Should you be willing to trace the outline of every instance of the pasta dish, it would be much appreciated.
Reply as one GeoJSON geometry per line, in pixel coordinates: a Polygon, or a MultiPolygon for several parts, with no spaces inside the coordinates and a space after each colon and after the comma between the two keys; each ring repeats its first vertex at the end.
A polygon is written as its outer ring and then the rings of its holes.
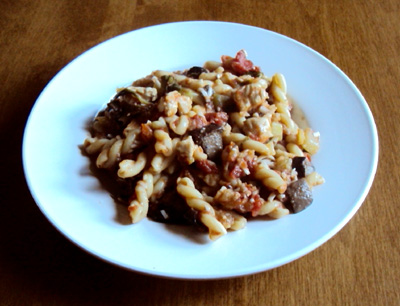
{"type": "Polygon", "coordinates": [[[308,127],[302,128],[292,118],[292,104],[287,97],[287,86],[284,76],[278,72],[269,78],[248,59],[245,51],[241,50],[234,57],[223,55],[220,61],[206,61],[203,66],[195,66],[182,71],[171,72],[158,70],[124,88],[120,88],[104,109],[97,114],[90,127],[90,135],[84,142],[84,150],[92,159],[95,166],[103,170],[118,186],[118,198],[126,203],[132,223],[136,223],[146,217],[159,222],[192,225],[207,232],[212,241],[226,234],[228,230],[238,230],[245,227],[247,220],[261,216],[277,218],[302,211],[312,203],[312,188],[324,182],[324,178],[315,171],[310,158],[319,150],[319,134],[308,127]]]}

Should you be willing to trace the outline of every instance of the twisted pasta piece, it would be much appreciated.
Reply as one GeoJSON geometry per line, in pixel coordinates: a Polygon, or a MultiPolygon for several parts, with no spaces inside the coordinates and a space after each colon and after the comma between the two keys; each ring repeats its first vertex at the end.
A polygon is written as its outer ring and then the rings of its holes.
{"type": "Polygon", "coordinates": [[[137,139],[137,136],[141,133],[140,125],[133,121],[125,128],[123,132],[125,139],[118,136],[112,139],[108,140],[92,138],[89,138],[85,141],[86,151],[89,154],[94,154],[100,152],[97,158],[96,162],[97,168],[104,168],[108,169],[115,165],[119,161],[121,154],[126,154],[131,152],[141,144],[137,139]]]}
{"type": "Polygon", "coordinates": [[[310,128],[306,128],[304,131],[304,143],[302,144],[302,148],[306,151],[312,155],[317,153],[319,149],[319,136],[320,138],[319,132],[315,132],[310,128]]]}
{"type": "Polygon", "coordinates": [[[283,179],[278,173],[271,169],[263,163],[258,163],[255,168],[255,178],[262,181],[262,182],[265,186],[273,189],[278,191],[279,193],[283,193],[285,192],[287,187],[287,183],[283,179]]]}
{"type": "Polygon", "coordinates": [[[306,176],[305,178],[307,182],[311,189],[313,187],[324,183],[325,181],[325,179],[318,173],[314,171],[306,176]]]}
{"type": "Polygon", "coordinates": [[[230,133],[228,134],[223,134],[223,137],[224,143],[228,143],[233,142],[239,145],[240,144],[242,145],[243,149],[248,149],[253,150],[258,153],[262,155],[275,155],[274,147],[274,143],[271,141],[265,144],[259,141],[252,139],[249,137],[240,133],[230,133]]]}
{"type": "Polygon", "coordinates": [[[256,215],[260,216],[267,215],[270,217],[277,219],[289,214],[290,213],[288,209],[286,208],[285,207],[281,201],[275,199],[276,195],[276,194],[272,193],[265,202],[265,200],[264,199],[263,203],[260,208],[256,215]]]}
{"type": "Polygon", "coordinates": [[[291,172],[292,168],[292,160],[295,155],[289,152],[284,151],[279,149],[276,150],[275,160],[274,169],[281,172],[291,172]]]}
{"type": "Polygon", "coordinates": [[[280,73],[275,73],[272,78],[272,82],[270,88],[272,95],[276,101],[282,102],[286,103],[287,101],[287,95],[286,97],[287,91],[287,87],[285,77],[280,73]]]}
{"type": "Polygon", "coordinates": [[[136,185],[135,190],[134,199],[131,199],[128,208],[129,214],[133,223],[136,223],[140,221],[147,215],[149,206],[149,199],[153,193],[154,183],[156,179],[150,171],[145,171],[142,180],[138,181],[136,185]]]}
{"type": "Polygon", "coordinates": [[[213,83],[212,81],[208,80],[200,79],[196,79],[178,76],[179,75],[174,75],[175,79],[177,79],[178,83],[183,86],[194,90],[197,91],[200,89],[198,88],[202,88],[208,85],[208,86],[212,87],[213,83]]]}
{"type": "Polygon", "coordinates": [[[288,105],[281,102],[280,102],[276,104],[277,108],[277,112],[280,116],[280,121],[287,129],[287,134],[292,135],[296,135],[298,130],[298,126],[297,125],[291,117],[290,112],[288,105]]]}
{"type": "Polygon", "coordinates": [[[125,137],[121,150],[121,153],[124,154],[132,152],[140,143],[138,139],[138,137],[141,132],[141,126],[137,122],[133,121],[132,122],[128,124],[128,126],[124,129],[123,134],[125,137]]]}
{"type": "Polygon", "coordinates": [[[167,132],[166,132],[162,130],[155,130],[154,133],[154,138],[156,139],[155,148],[156,153],[162,154],[162,155],[166,156],[170,156],[173,152],[173,147],[172,140],[167,132]]]}
{"type": "Polygon", "coordinates": [[[220,67],[212,67],[215,69],[207,69],[212,72],[203,72],[199,75],[199,79],[203,79],[207,80],[214,81],[214,83],[221,77],[224,70],[223,67],[219,66],[220,67]]]}
{"type": "Polygon", "coordinates": [[[112,167],[115,163],[116,164],[119,159],[123,144],[124,140],[119,138],[110,146],[104,147],[103,149],[98,156],[96,162],[97,167],[100,168],[104,168],[108,169],[112,167]]]}
{"type": "Polygon", "coordinates": [[[230,96],[233,90],[233,89],[230,85],[226,84],[225,85],[222,81],[218,82],[216,81],[214,86],[213,89],[215,93],[223,95],[228,95],[230,96]]]}
{"type": "Polygon", "coordinates": [[[179,142],[179,138],[174,138],[172,141],[172,151],[171,155],[167,156],[167,157],[160,153],[155,154],[155,155],[151,161],[151,165],[150,170],[153,173],[160,173],[172,165],[175,159],[177,151],[177,145],[179,142]]]}
{"type": "Polygon", "coordinates": [[[296,156],[304,156],[304,153],[298,145],[294,143],[288,143],[286,146],[288,152],[289,152],[295,155],[296,156]]]}
{"type": "Polygon", "coordinates": [[[217,220],[226,228],[224,229],[238,230],[242,229],[246,226],[247,222],[246,218],[238,214],[233,211],[229,211],[215,208],[215,212],[217,220]]]}
{"type": "Polygon", "coordinates": [[[297,134],[298,126],[291,117],[289,106],[289,102],[287,98],[287,88],[286,81],[283,75],[277,72],[272,78],[272,82],[270,86],[270,91],[274,99],[274,103],[277,108],[276,111],[280,116],[280,122],[284,124],[287,129],[287,134],[291,134],[295,135],[297,134]]]}
{"type": "Polygon", "coordinates": [[[227,233],[225,227],[217,219],[213,207],[205,200],[203,196],[195,187],[193,181],[186,177],[182,178],[178,178],[177,183],[177,190],[180,195],[184,198],[188,206],[198,211],[200,217],[200,221],[209,229],[209,237],[211,240],[215,240],[227,233]]]}
{"type": "Polygon", "coordinates": [[[120,162],[119,165],[119,169],[117,173],[118,176],[122,178],[127,178],[135,176],[138,174],[145,168],[147,159],[145,153],[141,152],[138,156],[136,160],[137,161],[127,159],[120,162]]]}
{"type": "Polygon", "coordinates": [[[187,131],[189,127],[190,119],[189,121],[189,116],[185,115],[178,116],[174,115],[174,116],[167,118],[167,121],[171,130],[178,135],[184,135],[187,131]]]}
{"type": "Polygon", "coordinates": [[[274,210],[269,213],[268,216],[272,218],[277,219],[281,218],[289,214],[289,210],[286,208],[284,206],[281,202],[277,201],[278,203],[274,210]]]}
{"type": "Polygon", "coordinates": [[[175,157],[175,154],[173,154],[167,157],[161,154],[156,154],[151,161],[151,166],[150,170],[154,173],[160,173],[170,166],[173,162],[175,157]]]}
{"type": "Polygon", "coordinates": [[[214,71],[217,70],[217,72],[223,72],[224,70],[221,65],[223,63],[212,60],[209,60],[204,63],[203,67],[210,71],[214,71]]]}
{"type": "Polygon", "coordinates": [[[113,139],[101,138],[93,137],[90,137],[86,138],[83,145],[85,149],[86,153],[90,155],[101,152],[105,147],[109,147],[118,139],[112,138],[113,139]]]}
{"type": "Polygon", "coordinates": [[[153,130],[160,129],[167,129],[167,125],[164,117],[159,117],[158,120],[154,121],[149,121],[149,127],[153,129],[153,130]]]}
{"type": "Polygon", "coordinates": [[[230,119],[235,126],[241,128],[244,126],[244,123],[246,119],[246,113],[248,116],[248,113],[246,111],[245,113],[241,112],[233,112],[229,114],[230,119]]]}
{"type": "Polygon", "coordinates": [[[279,141],[283,139],[283,128],[282,123],[277,122],[273,121],[271,124],[271,130],[272,134],[276,141],[279,141]]]}
{"type": "Polygon", "coordinates": [[[153,192],[150,198],[151,201],[153,201],[159,198],[163,193],[167,185],[168,180],[168,176],[164,175],[162,175],[156,180],[154,180],[154,183],[153,192]]]}

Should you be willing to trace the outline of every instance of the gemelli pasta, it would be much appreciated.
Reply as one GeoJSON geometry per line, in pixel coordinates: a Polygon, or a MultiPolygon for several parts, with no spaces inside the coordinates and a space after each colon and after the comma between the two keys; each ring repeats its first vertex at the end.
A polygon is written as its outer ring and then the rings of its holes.
{"type": "Polygon", "coordinates": [[[146,217],[159,222],[191,225],[208,233],[210,239],[215,240],[230,231],[245,228],[247,220],[261,216],[277,218],[302,211],[312,203],[312,188],[323,183],[323,177],[316,172],[310,159],[319,149],[319,134],[310,128],[300,128],[292,116],[292,104],[287,97],[287,85],[284,76],[278,73],[270,77],[266,75],[248,59],[245,51],[241,50],[234,57],[223,55],[220,62],[212,61],[181,71],[171,72],[158,70],[126,87],[118,89],[116,94],[91,124],[89,137],[84,141],[83,148],[96,167],[103,170],[116,185],[118,199],[126,203],[132,223],[137,223],[146,217]]]}

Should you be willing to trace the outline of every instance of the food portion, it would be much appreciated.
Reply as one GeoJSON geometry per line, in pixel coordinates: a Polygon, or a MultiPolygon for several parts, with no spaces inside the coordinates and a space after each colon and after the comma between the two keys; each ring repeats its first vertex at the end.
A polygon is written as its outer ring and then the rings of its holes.
{"type": "Polygon", "coordinates": [[[278,73],[269,78],[248,59],[245,51],[241,50],[234,57],[223,55],[220,62],[213,61],[181,71],[171,72],[158,70],[124,88],[120,88],[103,111],[98,114],[91,125],[91,136],[84,141],[84,150],[92,159],[97,168],[104,169],[108,176],[118,184],[118,198],[125,202],[132,222],[136,223],[146,217],[159,222],[194,225],[199,229],[207,231],[211,240],[221,237],[229,230],[238,230],[244,228],[248,219],[264,216],[279,218],[302,211],[312,203],[312,188],[325,181],[314,169],[310,158],[319,150],[319,134],[308,127],[301,129],[291,116],[292,104],[287,97],[287,88],[284,76],[278,73]]]}

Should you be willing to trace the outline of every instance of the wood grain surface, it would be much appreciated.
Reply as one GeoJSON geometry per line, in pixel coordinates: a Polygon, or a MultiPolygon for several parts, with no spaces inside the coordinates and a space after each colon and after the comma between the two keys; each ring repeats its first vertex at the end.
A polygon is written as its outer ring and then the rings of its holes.
{"type": "Polygon", "coordinates": [[[373,1],[349,0],[294,1],[142,0],[130,1],[108,0],[68,1],[28,0],[0,0],[0,131],[1,135],[0,230],[0,305],[240,305],[400,305],[400,228],[399,224],[400,190],[399,160],[400,112],[400,2],[396,0],[373,1]],[[183,20],[214,20],[244,23],[278,32],[304,43],[330,59],[349,76],[364,95],[373,113],[378,129],[380,145],[379,166],[373,186],[361,209],[341,231],[321,247],[300,259],[270,271],[238,278],[214,281],[187,281],[162,279],[141,275],[118,268],[94,258],[72,244],[51,226],[36,206],[25,183],[20,152],[24,126],[32,106],[43,88],[60,69],[85,50],[113,36],[150,25],[183,20]]]}

